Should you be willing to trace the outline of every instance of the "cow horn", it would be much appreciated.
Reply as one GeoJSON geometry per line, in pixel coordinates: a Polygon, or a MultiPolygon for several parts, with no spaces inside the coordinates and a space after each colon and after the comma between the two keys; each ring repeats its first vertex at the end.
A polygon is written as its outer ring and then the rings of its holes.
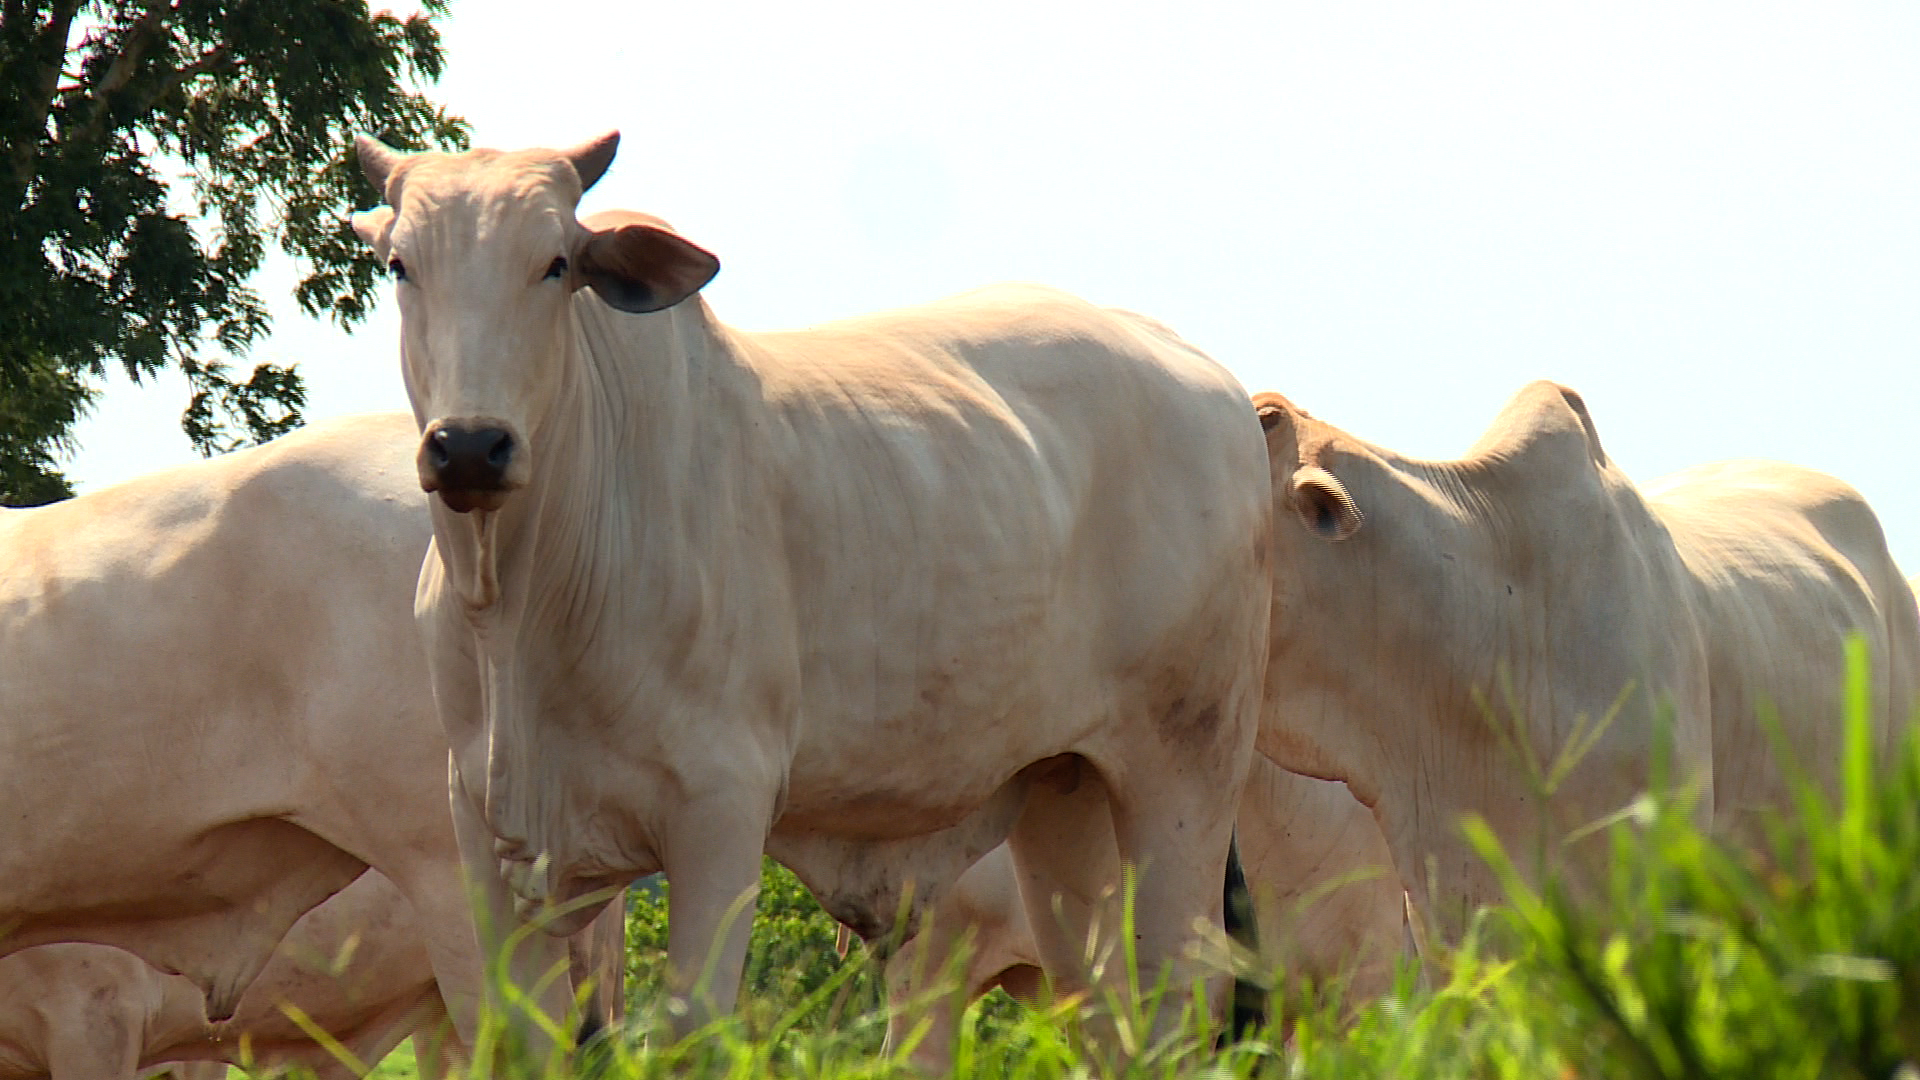
{"type": "Polygon", "coordinates": [[[602,177],[614,158],[620,139],[619,131],[614,130],[564,152],[563,156],[570,161],[578,175],[583,193],[592,187],[602,177]]]}
{"type": "Polygon", "coordinates": [[[362,171],[371,184],[385,197],[388,181],[394,171],[404,160],[407,155],[388,146],[373,136],[360,134],[355,137],[355,148],[362,171]]]}
{"type": "Polygon", "coordinates": [[[1330,542],[1349,539],[1362,525],[1364,517],[1341,481],[1325,469],[1315,466],[1303,466],[1296,470],[1291,484],[1293,507],[1311,529],[1330,542]]]}

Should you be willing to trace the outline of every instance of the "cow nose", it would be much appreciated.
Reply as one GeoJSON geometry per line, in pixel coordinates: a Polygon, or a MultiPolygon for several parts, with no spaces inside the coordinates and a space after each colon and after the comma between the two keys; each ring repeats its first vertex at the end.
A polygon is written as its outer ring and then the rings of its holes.
{"type": "Polygon", "coordinates": [[[444,493],[477,493],[502,491],[506,486],[506,475],[516,449],[515,441],[510,433],[499,427],[472,427],[446,425],[435,428],[426,435],[423,456],[438,490],[444,493]]]}

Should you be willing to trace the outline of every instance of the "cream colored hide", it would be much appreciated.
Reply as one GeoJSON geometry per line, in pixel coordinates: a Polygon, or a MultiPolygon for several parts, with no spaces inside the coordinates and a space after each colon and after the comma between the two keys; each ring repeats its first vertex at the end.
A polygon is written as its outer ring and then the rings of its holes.
{"type": "MultiPolygon", "coordinates": [[[[1239,852],[1255,901],[1261,953],[1268,969],[1322,982],[1345,975],[1346,999],[1358,1005],[1391,990],[1395,960],[1405,954],[1405,896],[1383,838],[1368,811],[1339,784],[1300,777],[1257,757],[1240,801],[1237,828],[1239,852]]],[[[1041,968],[1008,848],[1001,846],[968,869],[919,929],[884,964],[890,1007],[888,1045],[896,1048],[924,1022],[912,1059],[925,1073],[943,1074],[952,1068],[954,1025],[965,1005],[999,985],[1020,1000],[1035,1001],[1041,990],[1041,968]],[[964,967],[948,971],[964,941],[964,967]],[[956,983],[962,995],[940,993],[956,983]]],[[[1113,923],[1108,923],[1096,948],[1114,948],[1113,923]]]]}
{"type": "Polygon", "coordinates": [[[1711,692],[1716,825],[1758,841],[1764,838],[1755,813],[1788,808],[1792,795],[1788,773],[1777,764],[1762,710],[1776,712],[1789,733],[1795,762],[1836,789],[1843,735],[1840,709],[1845,675],[1840,642],[1850,630],[1862,633],[1871,647],[1873,718],[1877,750],[1884,752],[1913,715],[1920,684],[1920,619],[1913,592],[1890,557],[1878,517],[1854,488],[1824,473],[1771,461],[1734,461],[1695,467],[1651,482],[1643,489],[1656,515],[1668,526],[1688,572],[1689,598],[1706,640],[1711,692]]]}
{"type": "Polygon", "coordinates": [[[1470,908],[1500,898],[1497,886],[1457,830],[1463,812],[1482,814],[1523,868],[1557,864],[1579,876],[1604,854],[1604,838],[1569,844],[1573,832],[1618,810],[1647,788],[1656,751],[1669,754],[1671,777],[1700,789],[1702,821],[1727,821],[1754,807],[1780,805],[1779,769],[1753,710],[1764,699],[1779,709],[1798,763],[1818,775],[1834,769],[1845,634],[1858,630],[1873,644],[1878,721],[1884,732],[1912,701],[1916,666],[1915,602],[1895,573],[1874,515],[1856,493],[1828,477],[1792,466],[1746,463],[1687,473],[1640,493],[1607,457],[1579,395],[1543,381],[1520,391],[1464,459],[1416,462],[1354,438],[1267,392],[1254,398],[1271,454],[1275,516],[1272,628],[1261,750],[1288,769],[1346,782],[1377,817],[1417,912],[1456,936],[1470,908]]]}
{"type": "MultiPolygon", "coordinates": [[[[0,820],[24,822],[0,848],[0,954],[56,942],[89,942],[123,948],[163,971],[182,973],[205,993],[207,1016],[225,1019],[295,920],[373,865],[389,878],[415,911],[419,938],[463,1036],[470,1036],[483,970],[448,806],[446,741],[435,716],[411,601],[430,526],[409,462],[417,437],[407,416],[387,413],[317,424],[265,446],[166,471],[43,508],[0,512],[0,820]]],[[[561,962],[561,944],[538,934],[530,948],[546,967],[561,962]]],[[[489,927],[511,928],[511,906],[498,886],[489,927]]],[[[481,841],[474,862],[491,882],[492,855],[481,841]]],[[[562,978],[548,1005],[564,1011],[567,979],[562,978]]]]}
{"type": "Polygon", "coordinates": [[[376,871],[371,871],[301,918],[242,998],[233,1018],[217,1027],[206,1022],[201,993],[184,977],[162,974],[129,953],[105,946],[73,943],[41,946],[0,958],[0,1080],[131,1080],[140,1070],[163,1062],[206,1061],[240,1064],[249,1053],[257,1068],[300,1066],[323,1078],[357,1075],[325,1048],[314,1042],[281,1008],[283,1001],[297,1007],[363,1062],[374,1065],[411,1033],[424,1076],[445,1075],[439,1028],[447,1018],[418,929],[397,890],[376,871]]]}
{"type": "MultiPolygon", "coordinates": [[[[757,883],[762,849],[794,869],[832,915],[870,937],[888,930],[905,885],[923,906],[987,851],[1008,837],[1025,893],[1044,911],[1053,895],[1096,896],[1111,866],[1080,843],[1108,826],[1058,791],[1101,784],[1124,856],[1145,868],[1138,898],[1139,954],[1148,971],[1179,959],[1198,917],[1218,924],[1233,806],[1249,765],[1265,651],[1268,482],[1258,429],[1232,376],[1160,325],[1040,287],[994,287],[926,306],[793,332],[747,333],[721,325],[696,294],[719,263],[654,218],[620,211],[579,223],[575,203],[613,157],[613,136],[577,150],[404,155],[363,138],[360,160],[390,205],[356,216],[356,229],[397,275],[402,367],[423,435],[418,468],[434,499],[435,552],[421,576],[419,606],[443,720],[454,739],[459,784],[492,829],[504,872],[527,905],[543,905],[661,869],[671,878],[670,972],[681,994],[714,954],[714,980],[678,1021],[683,1031],[734,1005],[751,920],[727,914],[757,883]]],[[[1047,927],[1037,949],[1062,981],[1080,978],[1075,936],[1047,927]]]]}

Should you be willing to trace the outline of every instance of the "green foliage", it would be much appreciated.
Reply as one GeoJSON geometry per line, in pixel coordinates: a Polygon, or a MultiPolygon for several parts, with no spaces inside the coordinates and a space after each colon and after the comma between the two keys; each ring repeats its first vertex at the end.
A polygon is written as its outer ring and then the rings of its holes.
{"type": "Polygon", "coordinates": [[[403,18],[348,0],[0,0],[0,299],[0,503],[27,506],[69,493],[55,465],[107,365],[117,363],[136,381],[175,366],[193,387],[182,427],[203,454],[275,436],[298,424],[305,391],[295,371],[262,363],[243,379],[202,350],[210,344],[229,357],[243,357],[268,328],[266,307],[248,285],[273,238],[306,269],[296,295],[304,311],[350,324],[366,316],[379,270],[344,225],[345,211],[377,201],[350,158],[350,135],[378,131],[394,146],[465,146],[466,125],[407,87],[438,78],[444,63],[435,19],[445,14],[445,0],[425,0],[425,13],[403,18]]]}
{"type": "MultiPolygon", "coordinates": [[[[872,1013],[882,1004],[883,992],[877,972],[856,944],[843,959],[835,949],[838,926],[792,873],[768,859],[763,862],[760,892],[742,990],[742,1014],[749,1030],[765,1032],[786,1023],[810,1031],[832,1026],[842,1018],[872,1013]],[[789,1016],[797,1003],[812,1002],[799,1016],[789,1016]]],[[[663,879],[632,891],[627,920],[628,993],[642,1012],[665,994],[668,885],[663,879]]],[[[864,1033],[876,1051],[884,1027],[883,1019],[864,1033]]]]}

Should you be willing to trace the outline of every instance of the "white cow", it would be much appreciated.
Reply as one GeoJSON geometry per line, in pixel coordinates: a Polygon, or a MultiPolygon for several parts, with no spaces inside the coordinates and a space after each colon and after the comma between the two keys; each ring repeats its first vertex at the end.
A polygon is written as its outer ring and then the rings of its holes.
{"type": "MultiPolygon", "coordinates": [[[[669,953],[674,989],[687,993],[719,942],[709,994],[681,1017],[682,1030],[734,1004],[749,927],[728,909],[756,886],[762,849],[794,869],[833,916],[873,937],[889,928],[905,880],[923,904],[1005,837],[1033,904],[1064,893],[1071,914],[1106,883],[1110,863],[1081,842],[1099,828],[1060,793],[1083,783],[1104,786],[1122,853],[1141,867],[1137,949],[1147,973],[1178,959],[1198,917],[1218,922],[1232,814],[1251,754],[1265,653],[1268,484],[1258,429],[1232,376],[1158,324],[1037,287],[1004,287],[801,332],[743,333],[720,324],[696,295],[719,264],[657,219],[629,212],[576,221],[578,197],[612,161],[611,135],[576,150],[404,155],[362,138],[360,161],[389,204],[356,216],[355,227],[397,277],[403,371],[421,428],[420,484],[439,495],[419,600],[436,692],[474,824],[489,829],[514,889],[529,905],[564,900],[662,868],[672,880],[669,953]]],[[[1036,926],[1048,969],[1072,980],[1080,966],[1072,935],[1036,926]]]]}
{"type": "MultiPolygon", "coordinates": [[[[1241,799],[1236,831],[1240,856],[1255,900],[1261,954],[1294,984],[1303,977],[1325,986],[1344,979],[1345,1000],[1356,1003],[1374,999],[1391,989],[1396,959],[1409,953],[1405,940],[1405,895],[1383,837],[1368,811],[1340,784],[1300,777],[1257,757],[1241,799]]],[[[968,869],[912,937],[884,962],[890,1007],[887,1045],[898,1046],[921,1023],[927,1024],[912,1058],[928,1074],[942,1074],[952,1066],[954,1023],[967,1003],[999,986],[1024,1002],[1039,998],[1043,972],[1008,848],[1003,844],[968,869]],[[964,942],[961,967],[949,969],[964,942]]]]}
{"type": "Polygon", "coordinates": [[[300,919],[261,974],[243,995],[233,1018],[217,1026],[207,1023],[202,993],[184,977],[163,974],[124,950],[76,942],[39,946],[0,958],[0,1080],[130,1080],[142,1069],[164,1062],[205,1061],[240,1064],[249,1058],[260,1067],[302,1066],[322,1078],[355,1076],[332,1052],[318,1044],[280,1007],[292,1003],[363,1062],[374,1065],[412,1033],[423,1075],[445,1075],[439,1028],[447,1019],[420,933],[396,888],[376,871],[370,871],[300,919]]]}
{"type": "MultiPolygon", "coordinates": [[[[410,599],[430,530],[408,459],[417,439],[406,416],[387,413],[318,424],[266,446],[167,471],[42,508],[0,513],[0,820],[15,823],[0,856],[0,954],[69,940],[117,946],[202,988],[209,1018],[226,1019],[295,919],[374,865],[394,884],[416,912],[419,938],[463,1036],[470,1036],[483,972],[463,870],[447,808],[447,745],[435,715],[410,599]]],[[[561,961],[560,944],[537,934],[527,950],[545,968],[561,961]]],[[[498,886],[489,932],[511,929],[511,909],[498,886]]],[[[545,1003],[557,1016],[565,1009],[568,980],[559,978],[545,1003]]]]}
{"type": "Polygon", "coordinates": [[[1876,718],[1883,736],[1912,706],[1920,655],[1914,598],[1894,569],[1874,514],[1853,490],[1824,475],[1782,464],[1744,463],[1688,472],[1640,493],[1608,458],[1579,396],[1545,381],[1523,388],[1463,460],[1411,461],[1312,418],[1276,394],[1255,395],[1271,453],[1275,514],[1271,648],[1261,750],[1291,770],[1344,782],[1375,812],[1417,910],[1454,935],[1472,906],[1499,898],[1498,886],[1456,828],[1463,811],[1481,813],[1525,868],[1543,859],[1579,869],[1604,853],[1603,839],[1561,849],[1574,831],[1619,809],[1648,786],[1656,749],[1668,751],[1673,778],[1700,786],[1703,820],[1735,821],[1753,808],[1780,805],[1780,769],[1754,711],[1763,699],[1778,708],[1798,762],[1818,776],[1834,768],[1845,633],[1860,631],[1873,646],[1876,718]]]}
{"type": "Polygon", "coordinates": [[[1705,639],[1712,707],[1714,808],[1717,827],[1759,840],[1757,812],[1790,808],[1793,795],[1788,773],[1776,760],[1762,714],[1772,709],[1785,724],[1796,761],[1837,791],[1842,743],[1843,637],[1852,630],[1863,634],[1871,647],[1874,737],[1883,753],[1911,718],[1920,688],[1920,620],[1913,593],[1890,556],[1878,517],[1854,488],[1824,473],[1770,461],[1734,461],[1686,469],[1644,486],[1649,505],[1671,532],[1688,574],[1689,598],[1705,639]]]}

